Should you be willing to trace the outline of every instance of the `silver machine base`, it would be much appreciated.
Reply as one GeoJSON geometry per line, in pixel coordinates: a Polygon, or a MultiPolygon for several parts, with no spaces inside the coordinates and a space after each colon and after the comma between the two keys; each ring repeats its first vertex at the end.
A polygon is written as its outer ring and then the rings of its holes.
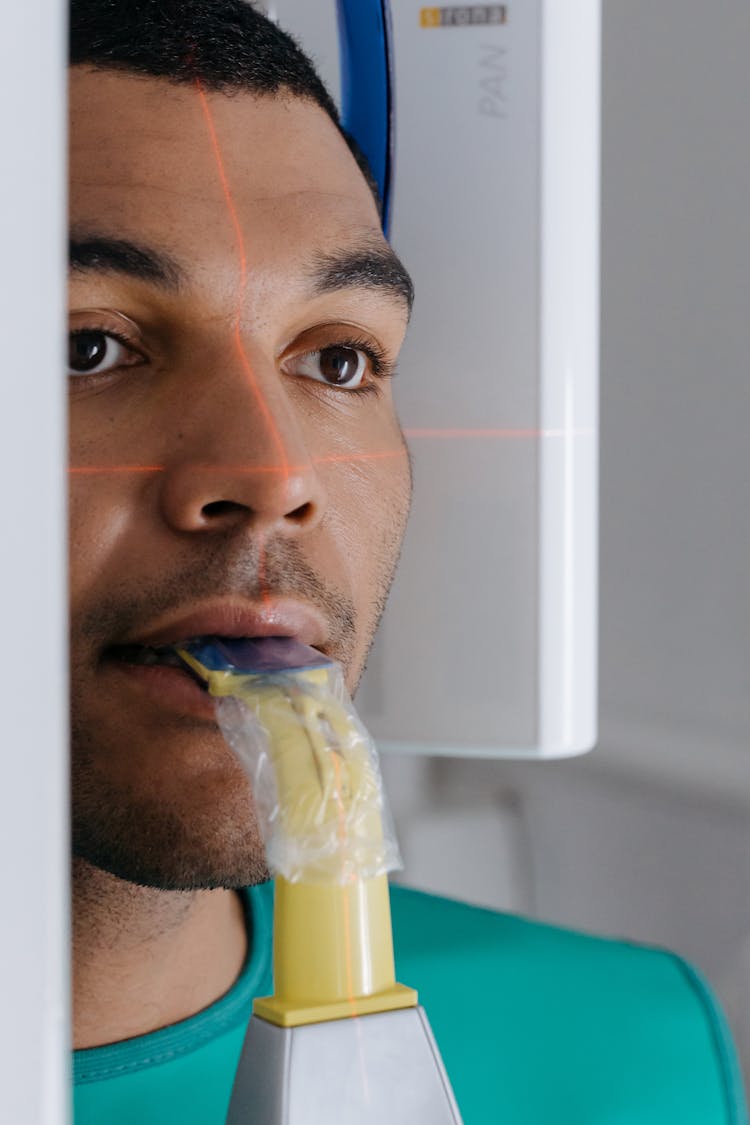
{"type": "Polygon", "coordinates": [[[426,1015],[421,1007],[417,1007],[290,1028],[280,1028],[254,1015],[249,1022],[230,1103],[226,1125],[461,1125],[461,1118],[426,1015]]]}

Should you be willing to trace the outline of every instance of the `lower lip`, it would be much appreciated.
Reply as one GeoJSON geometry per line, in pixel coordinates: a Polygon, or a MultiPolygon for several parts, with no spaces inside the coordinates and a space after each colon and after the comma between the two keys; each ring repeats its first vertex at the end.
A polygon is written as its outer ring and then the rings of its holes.
{"type": "Polygon", "coordinates": [[[188,673],[168,665],[143,665],[108,659],[103,667],[121,677],[140,693],[160,707],[186,716],[216,722],[215,701],[188,673]]]}

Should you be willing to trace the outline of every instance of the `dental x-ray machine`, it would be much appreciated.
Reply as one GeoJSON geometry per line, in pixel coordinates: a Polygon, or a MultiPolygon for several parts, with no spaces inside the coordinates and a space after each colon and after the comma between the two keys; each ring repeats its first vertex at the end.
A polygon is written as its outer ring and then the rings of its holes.
{"type": "MultiPolygon", "coordinates": [[[[416,282],[417,303],[397,385],[400,414],[414,456],[416,483],[414,511],[399,573],[359,700],[362,717],[382,748],[438,753],[541,758],[584,752],[595,740],[599,25],[599,0],[514,0],[501,4],[425,5],[409,0],[268,0],[267,11],[301,40],[342,105],[344,121],[368,156],[385,201],[385,228],[416,282]]],[[[3,235],[6,263],[2,314],[7,346],[0,462],[6,482],[5,599],[3,673],[8,760],[0,804],[2,854],[25,856],[4,869],[6,899],[24,905],[6,920],[1,986],[8,1013],[0,1038],[4,1063],[0,1117],[27,1125],[60,1125],[67,1120],[67,845],[65,762],[64,402],[57,372],[64,273],[64,18],[58,0],[37,0],[8,7],[2,53],[0,115],[8,160],[4,185],[3,235]],[[45,686],[45,708],[38,710],[38,678],[45,686]]],[[[436,1121],[458,1119],[450,1088],[413,994],[393,981],[382,867],[368,866],[383,820],[374,817],[363,847],[357,832],[339,837],[356,845],[360,898],[333,880],[365,934],[379,938],[360,965],[363,995],[333,995],[341,960],[329,957],[323,980],[332,1008],[345,1001],[355,1019],[292,1015],[293,1031],[280,1034],[284,995],[261,1002],[267,1058],[307,1067],[294,1124],[314,1121],[311,1083],[328,1075],[314,1061],[352,1042],[352,1024],[375,1077],[394,1062],[392,1044],[409,1042],[420,1067],[410,1070],[436,1121]]],[[[253,1073],[240,1066],[231,1121],[252,1120],[253,1073]]],[[[367,790],[374,776],[356,741],[348,765],[349,795],[367,790]]],[[[276,993],[294,982],[295,958],[277,965],[276,993]]],[[[324,706],[305,730],[343,721],[324,706]]],[[[299,905],[294,888],[277,899],[292,919],[299,905]]],[[[338,781],[331,790],[337,825],[346,819],[338,781]]],[[[302,1074],[286,1070],[288,1091],[302,1074]]],[[[323,929],[333,921],[325,912],[316,916],[323,929]]]]}
{"type": "Polygon", "coordinates": [[[301,41],[340,103],[343,120],[368,156],[385,204],[385,230],[415,281],[416,303],[395,386],[397,405],[415,465],[414,507],[398,574],[358,698],[360,710],[381,749],[496,757],[551,758],[588,751],[596,739],[599,77],[599,0],[520,0],[508,3],[431,5],[408,0],[267,0],[267,12],[301,41]]]}

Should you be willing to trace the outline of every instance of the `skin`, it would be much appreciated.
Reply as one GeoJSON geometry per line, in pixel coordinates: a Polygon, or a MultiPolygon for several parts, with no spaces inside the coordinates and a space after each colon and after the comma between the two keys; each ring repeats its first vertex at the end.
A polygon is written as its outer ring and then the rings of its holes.
{"type": "Polygon", "coordinates": [[[319,646],[342,663],[351,692],[359,680],[396,563],[410,500],[409,465],[392,400],[391,380],[366,370],[364,395],[319,381],[319,351],[356,334],[394,363],[407,328],[407,305],[394,289],[360,280],[321,292],[311,284],[310,264],[318,255],[385,247],[372,195],[339,133],[321,109],[299,98],[214,93],[124,74],[76,68],[71,73],[70,226],[77,236],[100,233],[165,250],[185,274],[177,290],[105,268],[76,269],[69,280],[72,329],[130,333],[133,347],[110,342],[106,372],[70,378],[70,563],[73,835],[74,1045],[84,1048],[144,1033],[196,1013],[230,988],[248,951],[245,921],[236,889],[267,875],[248,781],[213,722],[162,704],[106,662],[107,647],[141,635],[159,621],[217,600],[258,608],[279,594],[306,608],[318,624],[319,646]]]}

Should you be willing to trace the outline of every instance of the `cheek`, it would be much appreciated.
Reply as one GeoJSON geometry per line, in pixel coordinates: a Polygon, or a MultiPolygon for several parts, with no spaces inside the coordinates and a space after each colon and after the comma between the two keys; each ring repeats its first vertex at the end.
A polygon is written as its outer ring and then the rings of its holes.
{"type": "Polygon", "coordinates": [[[69,575],[71,606],[74,613],[95,583],[113,569],[106,564],[115,556],[134,528],[144,525],[144,513],[151,510],[154,502],[152,492],[156,479],[154,430],[158,428],[155,421],[150,427],[143,424],[144,411],[123,411],[125,422],[105,394],[70,402],[69,419],[68,519],[69,525],[69,575]]]}
{"type": "Polygon", "coordinates": [[[398,555],[408,515],[411,493],[408,455],[403,447],[397,456],[369,461],[354,461],[336,473],[327,473],[326,487],[329,499],[328,521],[338,545],[338,555],[346,577],[346,586],[357,608],[360,621],[365,624],[378,612],[378,606],[390,581],[398,555]]]}
{"type": "Polygon", "coordinates": [[[69,486],[69,578],[71,609],[74,614],[87,593],[107,570],[107,561],[117,550],[117,546],[127,534],[131,521],[133,481],[119,479],[117,474],[70,473],[69,486]]]}
{"type": "Polygon", "coordinates": [[[358,594],[365,605],[377,593],[373,586],[384,569],[389,569],[398,552],[408,514],[411,496],[411,478],[409,456],[394,408],[391,392],[388,387],[377,400],[349,398],[344,394],[330,401],[326,413],[310,420],[304,409],[304,401],[297,405],[308,452],[317,464],[327,498],[325,525],[335,540],[340,567],[350,594],[358,594]]]}

